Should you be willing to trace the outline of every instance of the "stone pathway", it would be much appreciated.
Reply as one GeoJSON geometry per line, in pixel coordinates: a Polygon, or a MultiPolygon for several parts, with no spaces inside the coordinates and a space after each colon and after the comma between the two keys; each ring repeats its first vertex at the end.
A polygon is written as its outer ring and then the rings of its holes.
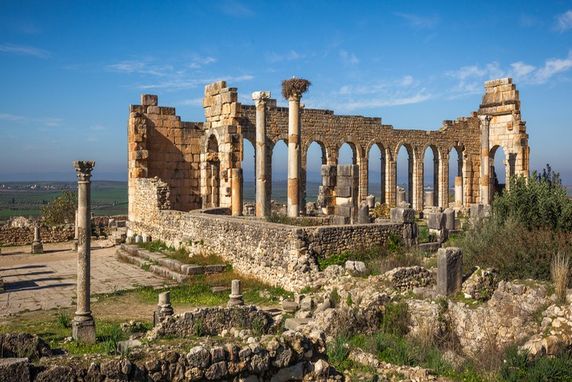
{"type": "MultiPolygon", "coordinates": [[[[46,253],[39,255],[26,254],[30,247],[22,247],[2,248],[2,254],[0,258],[0,277],[4,280],[5,292],[0,293],[0,317],[24,311],[47,310],[59,307],[71,307],[76,297],[76,254],[70,250],[71,244],[48,244],[44,246],[46,253]]],[[[97,248],[98,244],[94,244],[91,254],[91,295],[130,289],[140,286],[163,286],[170,282],[140,268],[119,261],[115,254],[116,247],[97,248]]]]}

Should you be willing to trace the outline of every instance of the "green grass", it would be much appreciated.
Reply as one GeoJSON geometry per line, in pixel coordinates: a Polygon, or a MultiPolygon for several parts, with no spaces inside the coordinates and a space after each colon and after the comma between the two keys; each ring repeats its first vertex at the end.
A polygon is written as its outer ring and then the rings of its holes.
{"type": "Polygon", "coordinates": [[[185,264],[202,265],[208,265],[227,264],[229,271],[232,267],[221,257],[212,253],[197,255],[189,257],[189,251],[182,247],[178,249],[168,246],[162,241],[157,240],[145,243],[139,243],[138,246],[149,251],[163,254],[173,259],[185,264]]]}

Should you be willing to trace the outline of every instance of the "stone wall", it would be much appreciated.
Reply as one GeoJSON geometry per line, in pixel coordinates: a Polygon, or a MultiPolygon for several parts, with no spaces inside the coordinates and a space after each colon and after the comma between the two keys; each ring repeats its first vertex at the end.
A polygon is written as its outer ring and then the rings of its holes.
{"type": "MultiPolygon", "coordinates": [[[[34,229],[32,226],[28,227],[14,227],[2,226],[0,229],[0,246],[15,246],[31,244],[33,240],[34,233],[34,229]]],[[[45,226],[41,226],[40,230],[43,243],[55,243],[68,241],[74,239],[74,229],[73,225],[64,225],[60,226],[55,226],[51,227],[45,226]]]]}
{"type": "Polygon", "coordinates": [[[324,257],[347,250],[364,248],[364,246],[384,246],[390,234],[403,235],[403,225],[387,223],[356,225],[303,227],[272,223],[261,220],[207,213],[208,209],[186,212],[160,209],[161,204],[158,199],[157,187],[161,187],[159,180],[149,179],[137,179],[136,191],[131,202],[132,209],[128,226],[132,234],[144,234],[174,246],[184,245],[194,253],[216,253],[232,263],[234,268],[243,273],[257,277],[272,285],[278,285],[290,290],[302,288],[312,281],[313,271],[317,270],[317,257],[324,257]]]}

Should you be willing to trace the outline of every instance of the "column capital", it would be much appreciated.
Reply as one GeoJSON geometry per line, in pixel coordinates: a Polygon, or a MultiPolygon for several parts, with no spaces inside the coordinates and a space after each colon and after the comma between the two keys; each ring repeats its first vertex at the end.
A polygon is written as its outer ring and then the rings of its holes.
{"type": "Polygon", "coordinates": [[[89,181],[91,177],[91,173],[95,165],[95,161],[73,161],[73,165],[76,171],[76,175],[77,175],[79,181],[89,181]]]}
{"type": "Polygon", "coordinates": [[[479,115],[478,117],[481,122],[482,123],[483,123],[488,127],[492,118],[492,116],[490,115],[479,115]]]}
{"type": "Polygon", "coordinates": [[[271,98],[271,92],[269,91],[256,91],[251,94],[252,98],[255,102],[256,106],[261,105],[265,105],[267,101],[271,98]]]}

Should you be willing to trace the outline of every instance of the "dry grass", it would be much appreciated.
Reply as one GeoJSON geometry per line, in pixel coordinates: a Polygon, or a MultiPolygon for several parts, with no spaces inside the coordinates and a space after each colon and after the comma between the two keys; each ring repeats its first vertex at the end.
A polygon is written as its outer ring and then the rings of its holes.
{"type": "Polygon", "coordinates": [[[286,80],[282,81],[282,94],[285,99],[288,99],[293,96],[300,96],[307,91],[311,84],[311,82],[305,79],[293,77],[293,78],[286,80]]]}
{"type": "Polygon", "coordinates": [[[569,256],[559,252],[553,258],[551,264],[551,276],[554,286],[556,295],[559,302],[564,303],[566,302],[566,289],[568,284],[569,270],[569,256]]]}

